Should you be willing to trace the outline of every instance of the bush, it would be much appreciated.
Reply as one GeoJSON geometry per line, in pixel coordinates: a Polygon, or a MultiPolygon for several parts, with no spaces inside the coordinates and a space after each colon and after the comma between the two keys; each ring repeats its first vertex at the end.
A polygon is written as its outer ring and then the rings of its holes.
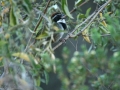
{"type": "MultiPolygon", "coordinates": [[[[62,1],[56,0],[47,0],[49,1],[44,0],[41,2],[37,2],[34,0],[2,0],[0,6],[0,66],[0,72],[1,76],[0,80],[1,90],[13,90],[17,89],[22,90],[42,90],[41,83],[45,83],[48,84],[49,80],[49,72],[55,72],[60,80],[62,85],[61,86],[61,90],[110,90],[108,89],[115,90],[120,90],[119,82],[120,84],[119,78],[120,51],[119,53],[120,36],[119,34],[120,28],[120,0],[93,0],[97,7],[95,11],[91,12],[92,6],[86,10],[86,13],[78,12],[80,11],[79,7],[83,6],[91,0],[83,1],[85,0],[76,0],[73,9],[69,12],[68,4],[67,0],[60,0],[62,1]],[[65,46],[62,53],[58,53],[64,56],[62,60],[55,57],[54,50],[62,45],[66,41],[71,38],[79,42],[78,37],[81,35],[84,40],[91,45],[89,49],[83,45],[79,46],[82,50],[80,51],[76,49],[76,50],[70,59],[71,51],[65,46]],[[65,14],[64,17],[66,19],[69,31],[69,32],[58,30],[52,30],[56,28],[54,23],[49,16],[56,12],[61,12],[65,14]],[[53,48],[54,34],[62,32],[67,33],[64,39],[59,42],[55,43],[53,48]],[[71,14],[75,12],[75,17],[71,14]],[[72,19],[76,17],[76,20],[72,19]]],[[[71,42],[74,47],[79,48],[75,44],[71,42]]]]}

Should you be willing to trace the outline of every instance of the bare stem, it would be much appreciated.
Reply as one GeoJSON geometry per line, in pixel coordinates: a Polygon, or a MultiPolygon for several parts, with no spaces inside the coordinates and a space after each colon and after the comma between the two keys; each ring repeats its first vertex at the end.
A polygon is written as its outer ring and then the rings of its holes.
{"type": "MultiPolygon", "coordinates": [[[[87,3],[89,0],[84,1],[82,4],[81,4],[77,7],[80,7],[87,3]]],[[[76,8],[73,9],[69,12],[72,13],[76,11],[78,9],[76,8]]]]}
{"type": "MultiPolygon", "coordinates": [[[[43,18],[42,16],[41,16],[35,28],[34,29],[34,33],[36,31],[40,24],[43,18]]],[[[52,0],[49,0],[43,13],[45,14],[47,11],[49,5],[51,1],[52,0]]]]}

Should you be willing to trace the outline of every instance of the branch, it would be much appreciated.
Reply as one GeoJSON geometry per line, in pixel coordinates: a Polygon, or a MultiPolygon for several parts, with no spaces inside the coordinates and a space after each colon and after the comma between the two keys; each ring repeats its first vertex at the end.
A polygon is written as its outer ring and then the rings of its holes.
{"type": "MultiPolygon", "coordinates": [[[[37,29],[41,22],[43,18],[44,17],[40,17],[40,18],[35,28],[34,27],[34,31],[35,33],[37,29]]],[[[43,13],[45,14],[47,11],[49,5],[51,1],[52,0],[49,0],[47,4],[43,13]]]]}
{"type": "MultiPolygon", "coordinates": [[[[32,33],[29,40],[28,41],[28,42],[25,48],[24,52],[26,52],[27,49],[30,45],[29,44],[32,38],[33,34],[33,33],[32,33]]],[[[35,28],[34,27],[34,32],[36,31],[41,22],[43,18],[44,17],[41,17],[38,22],[35,28]]],[[[49,5],[51,1],[52,0],[49,0],[47,4],[43,13],[45,14],[47,11],[49,5]]]]}
{"type": "MultiPolygon", "coordinates": [[[[77,26],[74,30],[72,30],[72,32],[69,34],[64,39],[65,41],[71,37],[76,37],[76,36],[79,36],[87,27],[90,26],[92,22],[95,20],[96,17],[98,16],[98,15],[112,0],[108,0],[106,3],[101,6],[98,10],[97,12],[94,12],[84,22],[77,26]],[[88,21],[90,22],[84,28],[80,30],[80,32],[78,32],[78,34],[75,35],[72,34],[76,31],[77,29],[88,21]],[[90,20],[91,19],[91,20],[90,20]],[[90,20],[90,21],[89,21],[90,20]]],[[[54,50],[59,47],[59,46],[62,45],[64,42],[61,41],[60,43],[57,44],[53,49],[54,50]]]]}
{"type": "MultiPolygon", "coordinates": [[[[81,4],[77,7],[80,7],[87,3],[89,0],[84,1],[82,4],[81,4]]],[[[72,13],[78,9],[76,8],[75,8],[71,10],[70,13],[72,13]]]]}
{"type": "MultiPolygon", "coordinates": [[[[102,10],[113,0],[109,0],[99,8],[97,13],[96,13],[88,24],[81,30],[80,31],[79,33],[74,36],[77,36],[83,32],[87,27],[91,25],[91,24],[95,19],[102,10]]],[[[79,27],[78,26],[78,28],[79,28],[79,27]]]]}
{"type": "MultiPolygon", "coordinates": [[[[77,9],[77,8],[82,6],[88,2],[90,0],[86,0],[88,1],[85,1],[76,8],[74,8],[69,12],[71,13],[75,12],[77,9]]],[[[65,14],[64,19],[66,16],[65,14]]]]}

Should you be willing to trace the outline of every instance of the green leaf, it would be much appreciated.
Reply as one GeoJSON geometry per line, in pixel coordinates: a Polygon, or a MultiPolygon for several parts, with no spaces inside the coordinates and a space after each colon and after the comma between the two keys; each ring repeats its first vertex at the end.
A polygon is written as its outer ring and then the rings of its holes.
{"type": "Polygon", "coordinates": [[[63,0],[61,1],[62,3],[62,9],[67,16],[73,19],[72,15],[71,15],[69,10],[68,7],[67,0],[63,0]]]}
{"type": "Polygon", "coordinates": [[[85,15],[80,13],[80,14],[77,15],[77,19],[81,19],[80,20],[84,18],[86,18],[86,16],[85,15]]]}
{"type": "Polygon", "coordinates": [[[100,45],[101,43],[101,34],[98,32],[99,28],[95,28],[91,30],[91,35],[92,33],[91,37],[94,42],[95,43],[100,45]]]}
{"type": "Polygon", "coordinates": [[[48,35],[46,32],[45,32],[41,34],[36,37],[36,39],[43,39],[49,36],[48,35]]]}
{"type": "Polygon", "coordinates": [[[82,2],[84,0],[77,0],[79,1],[75,1],[75,6],[79,6],[82,2]]]}
{"type": "Polygon", "coordinates": [[[0,28],[2,25],[2,16],[0,14],[0,28]]]}
{"type": "Polygon", "coordinates": [[[63,30],[59,30],[54,33],[59,33],[64,32],[62,33],[67,33],[67,31],[63,30]]]}
{"type": "Polygon", "coordinates": [[[15,26],[17,24],[17,20],[14,12],[14,8],[12,6],[10,10],[10,15],[9,19],[10,23],[9,22],[10,26],[15,26]]]}
{"type": "Polygon", "coordinates": [[[102,26],[99,26],[100,30],[104,33],[106,34],[110,33],[107,29],[102,26]]]}
{"type": "Polygon", "coordinates": [[[45,79],[45,83],[48,84],[49,78],[49,76],[47,72],[45,71],[44,70],[45,79]]]}
{"type": "Polygon", "coordinates": [[[0,47],[5,45],[6,43],[7,45],[7,42],[2,40],[0,40],[0,47]]]}
{"type": "Polygon", "coordinates": [[[40,86],[40,78],[39,75],[36,79],[36,86],[40,86]]]}
{"type": "Polygon", "coordinates": [[[92,8],[88,8],[85,15],[87,18],[89,16],[91,9],[92,8]]]}
{"type": "Polygon", "coordinates": [[[30,1],[32,0],[22,0],[23,2],[23,7],[28,13],[32,10],[32,6],[30,1]]]}
{"type": "Polygon", "coordinates": [[[61,0],[62,4],[62,9],[65,13],[64,6],[65,5],[67,4],[67,1],[65,0],[61,0]]]}
{"type": "Polygon", "coordinates": [[[67,16],[73,19],[73,18],[69,11],[68,6],[64,5],[64,9],[67,16]]]}

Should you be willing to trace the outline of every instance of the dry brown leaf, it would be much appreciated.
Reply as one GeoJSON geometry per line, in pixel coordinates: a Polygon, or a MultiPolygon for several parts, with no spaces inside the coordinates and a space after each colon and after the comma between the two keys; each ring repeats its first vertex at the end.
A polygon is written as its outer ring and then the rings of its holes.
{"type": "Polygon", "coordinates": [[[103,16],[101,12],[99,15],[100,15],[100,19],[102,20],[102,25],[106,27],[107,27],[107,25],[104,19],[103,20],[103,16]]]}
{"type": "Polygon", "coordinates": [[[85,29],[82,33],[83,38],[89,43],[91,43],[90,39],[88,35],[89,35],[88,30],[90,29],[86,28],[88,29],[85,29]]]}

